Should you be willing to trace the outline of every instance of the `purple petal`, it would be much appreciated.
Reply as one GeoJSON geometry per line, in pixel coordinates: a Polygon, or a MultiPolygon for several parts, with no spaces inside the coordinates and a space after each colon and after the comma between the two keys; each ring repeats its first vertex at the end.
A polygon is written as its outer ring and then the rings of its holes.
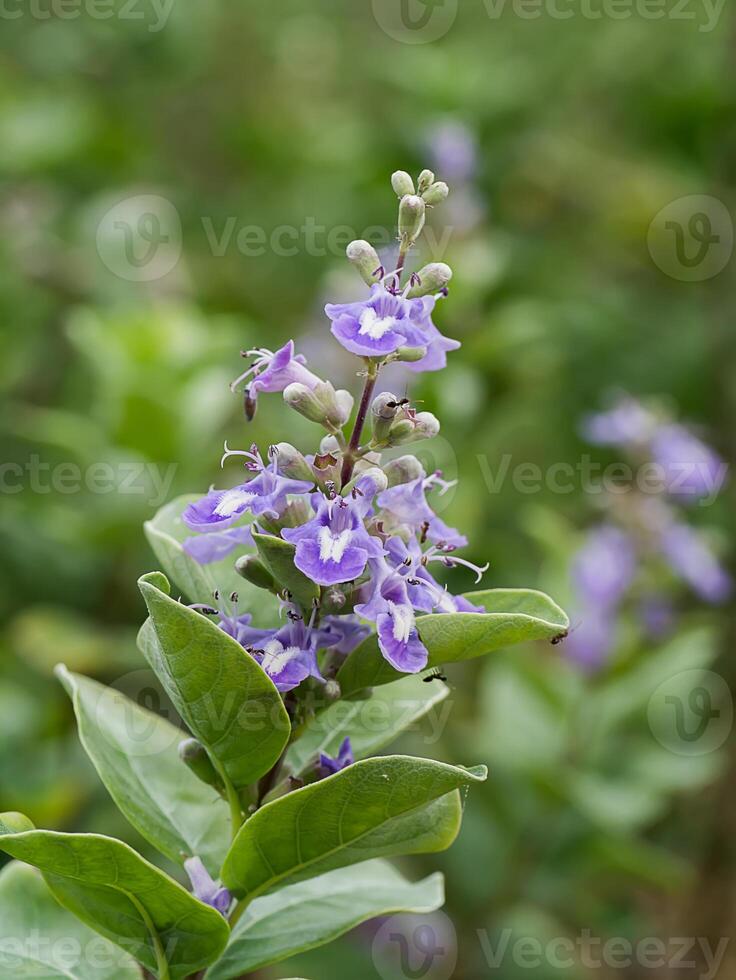
{"type": "Polygon", "coordinates": [[[325,557],[326,550],[313,540],[302,540],[297,545],[295,557],[295,566],[317,584],[326,586],[339,584],[357,579],[364,572],[368,558],[368,553],[365,549],[348,545],[341,552],[338,546],[333,549],[332,555],[325,557]]]}
{"type": "Polygon", "coordinates": [[[222,560],[239,545],[254,546],[251,527],[240,527],[218,532],[191,537],[185,540],[183,544],[184,551],[200,564],[205,565],[222,560]]]}

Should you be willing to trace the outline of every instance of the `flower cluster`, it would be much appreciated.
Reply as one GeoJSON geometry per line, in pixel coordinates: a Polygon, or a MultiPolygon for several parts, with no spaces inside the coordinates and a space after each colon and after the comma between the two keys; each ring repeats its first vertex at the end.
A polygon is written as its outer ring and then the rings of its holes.
{"type": "Polygon", "coordinates": [[[566,647],[572,657],[587,667],[597,668],[606,660],[614,645],[616,618],[623,604],[636,596],[638,618],[648,635],[656,638],[669,632],[675,620],[676,582],[684,583],[700,600],[716,605],[728,599],[733,583],[709,543],[706,534],[689,523],[683,508],[713,496],[725,480],[726,466],[715,451],[700,440],[690,429],[659,414],[626,394],[607,411],[586,418],[582,431],[591,443],[618,448],[634,460],[657,465],[663,492],[657,496],[641,494],[632,489],[628,494],[612,495],[606,501],[607,519],[592,529],[574,559],[572,571],[579,622],[566,647]]]}
{"type": "MultiPolygon", "coordinates": [[[[226,446],[222,462],[239,457],[246,471],[243,480],[231,489],[214,489],[186,509],[182,517],[193,535],[184,545],[189,555],[204,565],[231,556],[243,577],[279,595],[283,623],[269,630],[253,628],[250,615],[218,613],[220,626],[254,657],[284,695],[310,678],[321,684],[333,680],[338,665],[374,630],[384,658],[399,672],[416,673],[427,667],[428,654],[417,629],[417,614],[477,611],[468,601],[450,594],[431,573],[432,566],[469,566],[480,577],[484,571],[456,554],[468,540],[438,516],[435,503],[450,487],[439,472],[427,474],[414,455],[384,457],[384,451],[437,435],[439,423],[431,413],[417,411],[409,400],[379,389],[379,372],[385,364],[400,361],[412,372],[440,370],[459,343],[444,336],[432,320],[438,302],[446,296],[453,272],[443,263],[433,263],[408,276],[405,262],[424,224],[427,209],[447,197],[447,186],[424,170],[416,187],[408,173],[394,173],[391,183],[399,197],[399,254],[395,269],[389,273],[368,241],[353,242],[346,252],[369,292],[351,303],[326,305],[326,326],[345,349],[360,358],[364,387],[351,429],[354,398],[311,371],[291,340],[276,352],[262,348],[243,352],[252,362],[232,387],[243,390],[246,416],[253,419],[260,394],[281,392],[287,405],[326,430],[315,453],[304,455],[289,443],[232,451],[226,446]],[[287,544],[294,571],[318,588],[310,607],[303,608],[286,585],[261,565],[258,544],[266,536],[287,544]]],[[[349,746],[338,757],[349,760],[349,746]]]]}

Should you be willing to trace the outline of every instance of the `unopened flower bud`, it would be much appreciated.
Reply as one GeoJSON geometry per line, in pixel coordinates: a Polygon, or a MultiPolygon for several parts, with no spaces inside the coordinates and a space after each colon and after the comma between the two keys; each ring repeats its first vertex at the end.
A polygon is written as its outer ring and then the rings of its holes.
{"type": "Polygon", "coordinates": [[[404,171],[397,171],[392,175],[391,180],[392,187],[399,198],[409,195],[415,195],[415,190],[414,183],[410,175],[404,171]]]}
{"type": "Polygon", "coordinates": [[[312,471],[310,466],[306,459],[295,447],[288,443],[283,442],[276,445],[277,461],[279,472],[283,475],[292,479],[308,481],[312,479],[312,471]]]}
{"type": "Polygon", "coordinates": [[[435,183],[435,175],[430,169],[425,169],[420,173],[418,180],[418,191],[421,196],[435,183]]]}
{"type": "Polygon", "coordinates": [[[427,205],[433,206],[441,203],[446,200],[449,194],[449,186],[444,182],[436,182],[427,190],[422,195],[427,205]]]}
{"type": "Polygon", "coordinates": [[[344,608],[347,598],[342,589],[338,586],[331,586],[323,590],[321,606],[324,614],[337,614],[344,608]]]}
{"type": "Polygon", "coordinates": [[[283,395],[285,402],[301,414],[310,420],[326,426],[340,428],[346,423],[352,410],[353,399],[349,392],[345,391],[336,392],[332,385],[328,382],[321,382],[312,388],[298,382],[294,382],[285,389],[283,395]]]}
{"type": "Polygon", "coordinates": [[[438,435],[440,430],[440,424],[438,419],[431,412],[422,412],[417,414],[414,421],[416,426],[415,435],[415,439],[429,439],[438,435]]]}
{"type": "Polygon", "coordinates": [[[256,555],[251,554],[242,556],[235,562],[235,569],[236,573],[256,587],[269,591],[276,592],[278,587],[272,575],[256,555]]]}
{"type": "Polygon", "coordinates": [[[325,699],[331,703],[339,700],[341,696],[341,688],[339,683],[336,680],[332,679],[325,684],[323,690],[325,699]]]}
{"type": "Polygon", "coordinates": [[[452,269],[445,263],[438,262],[428,264],[417,273],[414,278],[418,281],[408,294],[408,298],[417,298],[436,293],[446,288],[453,277],[452,269]]]}
{"type": "Polygon", "coordinates": [[[401,347],[394,353],[392,360],[407,363],[414,363],[423,359],[427,353],[427,347],[401,347]]]}
{"type": "Polygon", "coordinates": [[[387,440],[388,444],[392,446],[396,446],[411,441],[414,433],[414,424],[408,417],[394,422],[390,428],[387,440]]]}
{"type": "Polygon", "coordinates": [[[192,737],[181,742],[178,747],[180,758],[201,781],[215,788],[219,791],[224,790],[224,785],[203,745],[197,740],[192,737]]]}
{"type": "Polygon", "coordinates": [[[390,461],[384,465],[383,469],[388,481],[388,487],[393,487],[414,481],[425,476],[425,471],[420,462],[415,456],[405,455],[390,461]]]}
{"type": "Polygon", "coordinates": [[[392,425],[389,432],[389,445],[396,446],[434,437],[440,432],[440,423],[432,413],[422,412],[412,417],[408,417],[395,421],[392,425]]]}
{"type": "Polygon", "coordinates": [[[403,243],[410,245],[414,243],[420,235],[426,221],[426,207],[425,202],[421,197],[414,195],[407,195],[402,198],[399,211],[399,232],[403,243]]]}
{"type": "Polygon", "coordinates": [[[350,243],[346,249],[347,258],[360,274],[366,284],[373,285],[380,278],[381,266],[380,258],[374,247],[364,240],[357,240],[350,243]]]}
{"type": "Polygon", "coordinates": [[[383,392],[374,399],[371,406],[371,411],[373,422],[373,442],[378,443],[384,442],[388,436],[391,425],[395,418],[400,406],[400,399],[390,392],[383,392]]]}

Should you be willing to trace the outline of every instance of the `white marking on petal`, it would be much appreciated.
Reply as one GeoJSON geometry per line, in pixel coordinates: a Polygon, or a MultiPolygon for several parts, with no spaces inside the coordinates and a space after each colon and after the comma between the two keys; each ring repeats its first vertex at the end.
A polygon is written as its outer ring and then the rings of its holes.
{"type": "Polygon", "coordinates": [[[415,617],[413,611],[410,606],[404,605],[399,605],[389,600],[389,610],[393,623],[393,635],[395,640],[400,643],[408,643],[410,635],[415,625],[415,617]]]}
{"type": "Polygon", "coordinates": [[[262,665],[265,671],[270,674],[280,674],[288,665],[291,660],[300,652],[298,647],[292,646],[286,648],[277,640],[274,639],[265,644],[262,665]]]}
{"type": "Polygon", "coordinates": [[[360,322],[359,335],[365,335],[374,340],[380,340],[384,334],[393,328],[395,322],[393,317],[378,317],[375,310],[370,306],[360,315],[360,322]]]}
{"type": "Polygon", "coordinates": [[[230,517],[248,507],[253,499],[255,499],[256,494],[245,492],[237,487],[225,493],[215,508],[214,513],[223,517],[230,517]]]}
{"type": "Polygon", "coordinates": [[[352,533],[349,528],[335,535],[328,527],[321,527],[319,534],[320,558],[322,562],[333,561],[339,563],[342,559],[345,551],[350,541],[352,533]]]}

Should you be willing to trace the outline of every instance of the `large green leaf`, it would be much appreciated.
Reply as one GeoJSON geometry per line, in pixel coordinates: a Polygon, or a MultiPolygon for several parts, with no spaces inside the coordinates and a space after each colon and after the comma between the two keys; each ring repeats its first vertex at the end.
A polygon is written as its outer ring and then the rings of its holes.
{"type": "Polygon", "coordinates": [[[280,590],[288,590],[295,601],[305,610],[309,610],[313,602],[320,599],[320,588],[295,567],[294,560],[295,546],[281,538],[271,535],[254,533],[253,537],[261,559],[273,576],[280,590]]]}
{"type": "Polygon", "coordinates": [[[271,890],[373,858],[444,850],[452,844],[459,830],[461,811],[458,789],[486,779],[485,768],[469,770],[429,760],[397,756],[363,760],[335,775],[281,797],[256,812],[241,829],[222,868],[222,880],[234,893],[252,899],[271,890]]]}
{"type": "Polygon", "coordinates": [[[206,980],[229,980],[332,941],[366,920],[399,912],[430,913],[441,907],[445,899],[442,874],[435,874],[419,883],[410,883],[391,865],[384,861],[368,861],[356,868],[340,869],[281,890],[277,894],[258,898],[249,906],[235,927],[223,956],[207,971],[206,980]]]}
{"type": "Polygon", "coordinates": [[[151,616],[140,632],[139,642],[143,652],[184,721],[206,748],[213,761],[236,789],[252,784],[269,770],[280,757],[290,737],[291,725],[281,697],[270,679],[257,663],[238,643],[205,617],[170,598],[166,579],[159,572],[141,577],[138,583],[151,616]]]}
{"type": "Polygon", "coordinates": [[[66,834],[32,829],[30,822],[16,814],[0,815],[0,848],[15,858],[40,869],[53,893],[62,905],[108,939],[121,946],[150,970],[158,972],[162,957],[168,962],[171,980],[180,980],[212,963],[224,949],[229,935],[228,925],[219,913],[200,902],[181,886],[120,841],[98,835],[66,834]]]}
{"type": "Polygon", "coordinates": [[[234,555],[208,565],[201,565],[184,551],[183,542],[194,533],[182,522],[181,515],[187,506],[200,499],[200,495],[187,495],[175,499],[160,509],[153,519],[144,524],[144,531],[151,547],[167,576],[188,598],[191,602],[212,603],[214,590],[219,590],[222,604],[229,612],[233,611],[229,597],[234,591],[239,595],[238,611],[253,613],[255,625],[269,626],[277,614],[278,604],[275,597],[257,588],[237,575],[234,569],[234,555]]]}
{"type": "MultiPolygon", "coordinates": [[[[532,640],[551,640],[565,632],[570,624],[565,612],[545,594],[531,590],[498,589],[468,594],[466,598],[471,602],[486,608],[486,613],[433,614],[418,617],[417,626],[421,638],[429,652],[429,667],[475,658],[511,645],[532,640]]],[[[382,657],[376,638],[372,635],[350,655],[337,676],[344,694],[348,695],[393,681],[402,676],[382,657]]]]}
{"type": "MultiPolygon", "coordinates": [[[[345,736],[350,736],[354,757],[360,759],[373,755],[424,716],[430,714],[449,695],[449,689],[439,681],[428,683],[418,676],[409,676],[373,691],[369,699],[357,701],[340,700],[311,720],[298,740],[290,748],[286,757],[286,766],[293,775],[301,775],[321,752],[334,757],[345,736]]],[[[432,734],[436,735],[437,722],[445,720],[433,717],[432,734]]]]}
{"type": "Polygon", "coordinates": [[[141,972],[135,961],[124,952],[94,932],[57,902],[37,870],[19,862],[13,862],[0,872],[0,975],[6,980],[57,980],[141,980],[141,972]]]}
{"type": "Polygon", "coordinates": [[[200,781],[179,758],[178,749],[183,733],[161,717],[139,706],[118,691],[59,667],[57,674],[72,699],[82,744],[115,802],[134,827],[167,857],[176,862],[187,856],[199,856],[213,876],[217,877],[230,840],[230,818],[228,806],[214,790],[200,781]]]}

